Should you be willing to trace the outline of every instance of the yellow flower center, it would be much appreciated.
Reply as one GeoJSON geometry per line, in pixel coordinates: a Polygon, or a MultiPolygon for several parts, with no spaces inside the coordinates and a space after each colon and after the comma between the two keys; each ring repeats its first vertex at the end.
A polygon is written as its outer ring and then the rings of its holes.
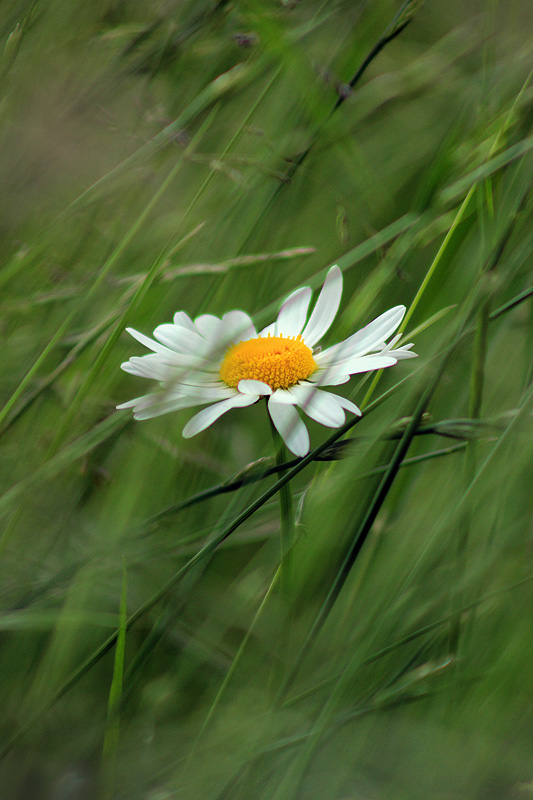
{"type": "Polygon", "coordinates": [[[303,342],[301,336],[294,337],[270,336],[242,341],[230,347],[225,356],[220,369],[220,377],[228,386],[236,388],[241,379],[254,379],[266,383],[274,390],[279,388],[286,389],[307,378],[316,370],[317,366],[313,358],[311,349],[303,342]]]}

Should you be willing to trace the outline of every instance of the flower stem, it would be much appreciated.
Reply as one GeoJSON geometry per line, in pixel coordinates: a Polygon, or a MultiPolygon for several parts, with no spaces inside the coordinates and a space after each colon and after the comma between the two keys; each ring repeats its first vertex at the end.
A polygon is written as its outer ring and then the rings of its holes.
{"type": "MultiPolygon", "coordinates": [[[[287,600],[291,594],[292,576],[292,552],[295,535],[292,493],[289,482],[279,489],[280,508],[281,556],[280,588],[283,600],[287,600]]],[[[276,466],[279,470],[278,477],[284,477],[286,470],[278,468],[287,463],[287,452],[283,441],[270,419],[274,449],[274,453],[276,466]]]]}
{"type": "MultiPolygon", "coordinates": [[[[290,655],[292,620],[293,548],[295,540],[295,530],[292,493],[289,482],[279,488],[280,514],[280,563],[278,567],[280,603],[280,614],[277,661],[271,674],[270,687],[271,696],[276,705],[279,693],[285,679],[285,666],[290,662],[290,655]]],[[[281,469],[278,474],[281,479],[288,470],[281,468],[287,462],[287,454],[284,442],[269,416],[272,434],[276,467],[281,469]]]]}

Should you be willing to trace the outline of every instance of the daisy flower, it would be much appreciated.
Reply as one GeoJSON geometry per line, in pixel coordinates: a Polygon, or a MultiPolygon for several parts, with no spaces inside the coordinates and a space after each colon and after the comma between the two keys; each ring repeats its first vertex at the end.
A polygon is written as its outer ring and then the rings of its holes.
{"type": "Polygon", "coordinates": [[[132,336],[152,351],[149,355],[131,358],[120,366],[128,373],[159,381],[161,389],[119,405],[118,409],[132,408],[135,419],[141,420],[200,405],[209,405],[194,415],[184,427],[182,436],[189,438],[204,430],[229,410],[252,405],[262,397],[268,398],[268,410],[273,423],[289,450],[297,456],[304,456],[310,448],[308,431],[296,408],[325,427],[336,428],[345,423],[345,411],[361,416],[361,411],[352,401],[321,388],[347,383],[352,375],[381,369],[395,365],[399,360],[414,357],[410,344],[396,348],[400,335],[388,340],[398,328],[405,313],[404,305],[392,308],[343,341],[323,350],[316,346],[329,329],[339,308],[342,291],[342,272],[336,264],[329,271],[312,313],[307,317],[312,291],[309,287],[298,288],[284,301],[275,322],[258,332],[249,316],[241,310],[230,311],[220,318],[205,313],[193,321],[183,310],[176,313],[172,324],[163,324],[155,328],[154,340],[131,328],[126,329],[132,336]]]}

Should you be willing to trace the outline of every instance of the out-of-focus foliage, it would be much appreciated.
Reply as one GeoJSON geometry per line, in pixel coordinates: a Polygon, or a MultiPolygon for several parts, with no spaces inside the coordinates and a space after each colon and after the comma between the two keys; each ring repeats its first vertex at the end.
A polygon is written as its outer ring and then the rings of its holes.
{"type": "MultiPolygon", "coordinates": [[[[0,640],[0,796],[25,800],[142,799],[327,800],[502,800],[531,797],[531,544],[532,282],[530,12],[527,2],[342,2],[75,0],[3,0],[0,9],[0,446],[1,517],[0,640]],[[327,265],[339,263],[346,279],[342,307],[328,341],[337,341],[395,304],[409,307],[405,330],[420,356],[373,380],[353,380],[345,393],[366,409],[347,446],[326,452],[342,460],[312,462],[290,480],[297,520],[291,584],[279,589],[280,529],[277,492],[237,526],[233,522],[277,479],[251,480],[273,465],[264,461],[239,475],[234,491],[221,491],[234,475],[272,452],[267,417],[260,405],[230,413],[191,441],[180,436],[188,411],[137,424],[114,406],[148,389],[118,366],[143,348],[123,333],[127,324],[148,333],[182,308],[192,316],[243,308],[266,325],[284,295],[301,284],[320,287],[327,265]]],[[[313,447],[330,433],[310,422],[313,447]]]]}

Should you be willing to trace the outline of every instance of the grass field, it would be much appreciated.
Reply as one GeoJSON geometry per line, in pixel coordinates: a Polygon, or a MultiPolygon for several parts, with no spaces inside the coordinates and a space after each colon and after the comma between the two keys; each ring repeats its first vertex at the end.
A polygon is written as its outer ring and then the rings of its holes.
{"type": "Polygon", "coordinates": [[[533,293],[531,11],[527,2],[251,0],[95,0],[4,0],[0,5],[0,438],[0,597],[0,800],[519,800],[533,797],[532,532],[533,293]],[[283,298],[300,286],[311,286],[316,298],[330,265],[337,263],[345,280],[340,310],[323,344],[337,343],[395,305],[408,307],[401,330],[419,356],[334,388],[364,410],[335,430],[307,420],[312,450],[303,460],[275,450],[264,402],[231,411],[193,439],[181,433],[194,408],[139,422],[115,406],[156,387],[120,370],[120,363],[147,351],[124,331],[129,326],[147,335],[182,309],[193,317],[242,309],[261,327],[274,320],[283,298]]]}

